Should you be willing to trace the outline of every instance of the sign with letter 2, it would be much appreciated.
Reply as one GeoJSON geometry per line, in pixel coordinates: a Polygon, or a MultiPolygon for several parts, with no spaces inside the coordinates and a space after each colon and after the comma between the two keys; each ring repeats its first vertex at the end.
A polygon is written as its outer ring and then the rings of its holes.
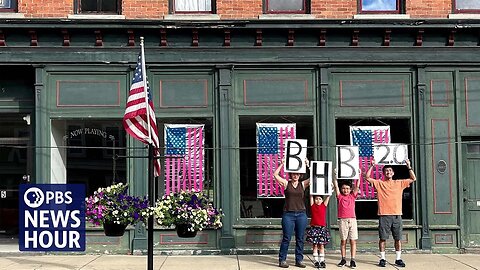
{"type": "Polygon", "coordinates": [[[312,161],[310,164],[310,195],[328,195],[332,194],[332,161],[312,161]]]}
{"type": "Polygon", "coordinates": [[[374,148],[373,154],[375,160],[377,164],[401,165],[405,164],[405,160],[408,159],[408,149],[406,144],[377,144],[373,146],[374,148]]]}

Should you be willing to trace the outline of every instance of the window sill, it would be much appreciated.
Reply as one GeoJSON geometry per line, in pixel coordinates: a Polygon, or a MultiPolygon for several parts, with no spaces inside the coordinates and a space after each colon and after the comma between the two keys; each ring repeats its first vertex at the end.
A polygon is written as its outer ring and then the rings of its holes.
{"type": "Polygon", "coordinates": [[[96,15],[90,14],[89,15],[83,14],[70,14],[69,16],[68,14],[68,19],[125,19],[125,16],[123,15],[108,15],[100,14],[96,15]]]}
{"type": "Polygon", "coordinates": [[[353,19],[389,19],[387,20],[394,19],[410,19],[410,15],[408,14],[355,14],[353,17],[353,19]]]}
{"type": "Polygon", "coordinates": [[[187,20],[191,21],[206,20],[220,20],[220,16],[216,14],[194,14],[196,15],[188,14],[172,14],[170,15],[166,15],[164,16],[164,20],[187,20]]]}
{"type": "Polygon", "coordinates": [[[461,13],[459,14],[449,14],[448,17],[450,19],[480,19],[480,14],[466,13],[461,13]]]}
{"type": "Polygon", "coordinates": [[[0,19],[10,19],[25,18],[25,15],[23,13],[19,13],[13,12],[12,13],[8,12],[0,12],[0,19]]]}
{"type": "Polygon", "coordinates": [[[315,19],[315,16],[310,14],[263,14],[258,16],[258,19],[265,20],[310,20],[315,19]]]}

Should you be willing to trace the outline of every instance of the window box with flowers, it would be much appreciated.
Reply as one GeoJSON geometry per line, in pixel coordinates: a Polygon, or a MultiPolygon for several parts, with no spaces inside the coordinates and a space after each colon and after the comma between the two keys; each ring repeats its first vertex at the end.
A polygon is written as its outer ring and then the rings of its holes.
{"type": "Polygon", "coordinates": [[[195,237],[197,232],[207,228],[217,229],[222,227],[222,223],[221,219],[223,215],[222,210],[214,207],[213,204],[206,194],[199,192],[192,192],[182,191],[182,192],[166,195],[164,195],[162,199],[158,200],[154,208],[154,215],[159,225],[167,227],[172,226],[176,226],[177,235],[180,237],[195,237]]]}
{"type": "Polygon", "coordinates": [[[122,236],[127,226],[132,225],[140,221],[145,222],[151,214],[153,214],[152,210],[149,206],[149,200],[145,197],[131,196],[127,194],[128,184],[118,183],[105,188],[99,188],[93,195],[86,198],[86,215],[87,221],[97,226],[103,226],[106,236],[122,236]]]}

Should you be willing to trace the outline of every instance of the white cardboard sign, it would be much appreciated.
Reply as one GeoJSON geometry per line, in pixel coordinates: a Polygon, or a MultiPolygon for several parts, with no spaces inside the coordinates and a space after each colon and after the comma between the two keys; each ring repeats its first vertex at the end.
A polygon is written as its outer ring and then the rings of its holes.
{"type": "Polygon", "coordinates": [[[337,145],[336,149],[337,159],[337,179],[358,179],[359,163],[359,146],[337,145]]]}
{"type": "Polygon", "coordinates": [[[306,165],[305,163],[307,151],[307,140],[303,139],[288,139],[285,143],[285,164],[284,171],[291,173],[306,173],[306,165]]]}
{"type": "Polygon", "coordinates": [[[333,190],[332,189],[332,176],[333,172],[332,167],[332,161],[312,161],[310,164],[310,195],[331,195],[333,190]]]}
{"type": "Polygon", "coordinates": [[[405,164],[405,160],[408,159],[408,149],[406,144],[375,144],[373,147],[373,153],[376,163],[386,165],[386,164],[393,165],[401,165],[405,164]]]}

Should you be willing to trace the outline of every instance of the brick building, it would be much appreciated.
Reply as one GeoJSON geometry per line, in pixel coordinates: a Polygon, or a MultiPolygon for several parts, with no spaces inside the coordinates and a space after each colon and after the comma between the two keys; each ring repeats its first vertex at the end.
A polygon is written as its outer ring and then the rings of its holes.
{"type": "MultiPolygon", "coordinates": [[[[480,245],[480,187],[476,168],[480,163],[480,1],[456,0],[243,0],[145,0],[141,1],[117,0],[2,0],[0,4],[0,169],[0,245],[15,239],[18,227],[18,183],[86,183],[88,193],[117,179],[130,183],[132,194],[147,194],[146,161],[142,159],[114,159],[115,154],[144,154],[143,146],[125,134],[122,125],[125,103],[139,49],[139,37],[145,37],[146,64],[163,148],[164,124],[205,124],[205,187],[226,214],[222,230],[207,230],[188,240],[178,238],[172,229],[155,227],[156,252],[179,250],[277,252],[281,235],[280,217],[282,210],[282,199],[257,196],[256,123],[296,123],[297,138],[308,139],[308,156],[313,160],[335,160],[335,145],[349,144],[349,125],[388,125],[391,129],[391,142],[408,144],[408,151],[419,180],[404,193],[404,248],[449,251],[476,248],[480,245]],[[85,134],[68,136],[84,128],[99,130],[105,137],[85,134]]],[[[144,232],[131,228],[122,238],[106,238],[98,228],[89,227],[87,238],[88,252],[105,249],[128,251],[144,249],[144,232]]],[[[360,233],[359,248],[376,250],[377,233],[376,204],[374,197],[356,201],[360,233]]],[[[333,240],[329,248],[338,249],[339,243],[334,202],[327,213],[333,240]]],[[[161,176],[156,192],[160,197],[166,189],[161,176]]],[[[399,166],[397,175],[409,173],[399,166]]]]}

